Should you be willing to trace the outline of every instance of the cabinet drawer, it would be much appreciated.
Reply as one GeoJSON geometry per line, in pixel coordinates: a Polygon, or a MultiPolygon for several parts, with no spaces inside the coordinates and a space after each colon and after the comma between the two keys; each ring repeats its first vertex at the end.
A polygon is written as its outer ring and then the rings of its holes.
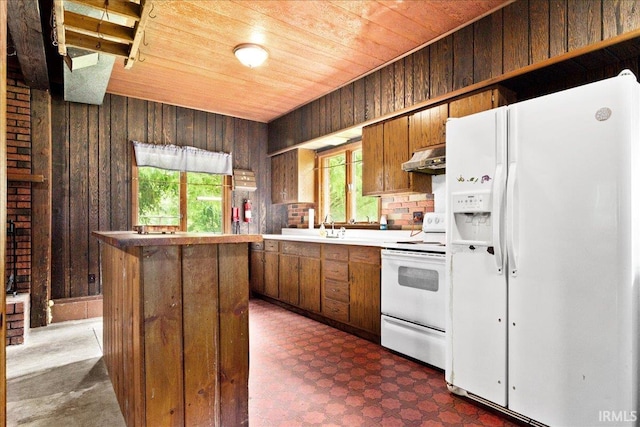
{"type": "Polygon", "coordinates": [[[322,311],[324,315],[338,321],[345,322],[349,322],[349,305],[346,303],[330,299],[331,298],[324,298],[322,311]]]}
{"type": "Polygon", "coordinates": [[[349,286],[348,282],[332,280],[333,279],[325,279],[324,284],[323,294],[325,298],[329,298],[335,300],[347,303],[349,302],[349,286]]]}
{"type": "Polygon", "coordinates": [[[279,251],[279,242],[274,240],[266,240],[262,243],[264,243],[264,250],[272,252],[276,252],[279,251]]]}
{"type": "Polygon", "coordinates": [[[323,249],[324,259],[333,260],[337,260],[344,261],[348,259],[349,248],[345,245],[331,244],[324,244],[323,249]]]}
{"type": "Polygon", "coordinates": [[[250,244],[250,248],[253,250],[263,250],[264,248],[264,241],[262,242],[251,242],[250,244]]]}
{"type": "Polygon", "coordinates": [[[342,281],[348,281],[348,263],[329,260],[325,260],[323,264],[323,272],[325,278],[337,280],[342,281]]]}
{"type": "Polygon", "coordinates": [[[355,262],[367,263],[372,264],[380,264],[381,249],[379,247],[361,246],[350,246],[349,256],[349,260],[355,262]]]}
{"type": "Polygon", "coordinates": [[[283,241],[281,244],[281,253],[301,256],[315,258],[320,258],[320,244],[315,243],[283,241]]]}

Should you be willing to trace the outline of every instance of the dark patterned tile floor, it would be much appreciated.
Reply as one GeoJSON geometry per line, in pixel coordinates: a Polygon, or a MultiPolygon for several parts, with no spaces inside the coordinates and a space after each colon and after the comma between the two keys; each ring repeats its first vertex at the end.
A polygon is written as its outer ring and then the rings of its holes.
{"type": "Polygon", "coordinates": [[[252,299],[250,303],[250,337],[249,418],[251,427],[332,426],[466,426],[513,426],[518,425],[499,415],[449,393],[445,385],[443,372],[404,358],[378,345],[296,314],[262,300],[252,299]]]}

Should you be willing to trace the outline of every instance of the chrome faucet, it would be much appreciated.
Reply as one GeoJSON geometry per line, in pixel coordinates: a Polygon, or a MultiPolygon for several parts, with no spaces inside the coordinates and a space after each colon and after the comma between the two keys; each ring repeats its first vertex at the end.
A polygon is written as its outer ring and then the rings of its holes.
{"type": "Polygon", "coordinates": [[[329,213],[325,216],[324,223],[327,223],[329,218],[331,218],[331,223],[330,221],[331,227],[331,234],[333,237],[335,230],[335,225],[334,227],[335,222],[333,218],[330,213],[329,213]]]}

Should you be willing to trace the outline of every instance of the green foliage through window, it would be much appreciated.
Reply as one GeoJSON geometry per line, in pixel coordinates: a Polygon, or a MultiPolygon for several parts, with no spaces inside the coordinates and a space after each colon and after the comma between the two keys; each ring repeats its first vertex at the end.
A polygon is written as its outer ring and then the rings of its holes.
{"type": "Polygon", "coordinates": [[[355,219],[356,222],[378,221],[379,206],[379,202],[378,198],[369,196],[362,196],[362,149],[359,149],[352,152],[352,161],[354,169],[353,178],[354,183],[353,188],[354,197],[352,199],[352,215],[355,219]]]}
{"type": "Polygon", "coordinates": [[[379,201],[377,197],[362,196],[362,149],[358,146],[350,148],[320,157],[323,170],[321,187],[323,204],[322,209],[323,220],[327,215],[336,222],[341,223],[353,221],[357,222],[378,221],[379,201]]]}
{"type": "Polygon", "coordinates": [[[138,170],[138,199],[139,213],[138,211],[139,224],[144,225],[180,225],[180,173],[177,171],[172,171],[151,167],[140,167],[138,170]]]}
{"type": "Polygon", "coordinates": [[[180,187],[181,173],[177,171],[171,171],[150,167],[138,167],[138,218],[139,224],[150,225],[180,225],[181,214],[187,217],[187,231],[194,232],[223,232],[223,176],[201,173],[186,173],[186,212],[180,212],[180,187]]]}
{"type": "Polygon", "coordinates": [[[222,232],[222,225],[223,217],[222,213],[223,187],[222,176],[202,173],[187,173],[187,231],[194,232],[222,232]]]}

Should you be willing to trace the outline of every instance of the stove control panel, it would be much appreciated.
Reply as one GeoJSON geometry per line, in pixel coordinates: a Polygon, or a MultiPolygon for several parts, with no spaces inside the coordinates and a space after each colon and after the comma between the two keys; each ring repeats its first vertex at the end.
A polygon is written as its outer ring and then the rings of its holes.
{"type": "Polygon", "coordinates": [[[426,233],[429,232],[446,232],[446,225],[445,221],[446,215],[445,213],[440,213],[430,212],[424,214],[423,220],[422,231],[426,233]]]}

